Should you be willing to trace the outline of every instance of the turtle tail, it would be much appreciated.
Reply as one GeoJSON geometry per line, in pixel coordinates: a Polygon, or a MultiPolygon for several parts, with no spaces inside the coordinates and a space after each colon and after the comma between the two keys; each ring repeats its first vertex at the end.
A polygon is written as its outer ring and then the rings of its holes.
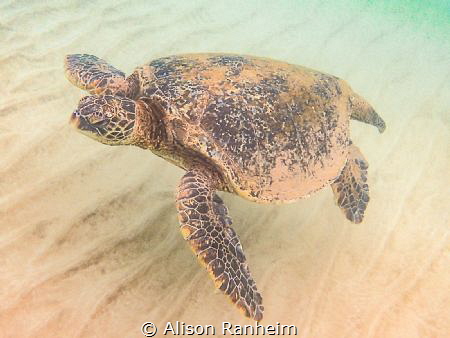
{"type": "Polygon", "coordinates": [[[377,127],[380,133],[384,132],[386,125],[383,119],[381,118],[370,104],[360,96],[355,93],[352,93],[348,100],[348,107],[351,114],[351,119],[357,120],[377,127]]]}

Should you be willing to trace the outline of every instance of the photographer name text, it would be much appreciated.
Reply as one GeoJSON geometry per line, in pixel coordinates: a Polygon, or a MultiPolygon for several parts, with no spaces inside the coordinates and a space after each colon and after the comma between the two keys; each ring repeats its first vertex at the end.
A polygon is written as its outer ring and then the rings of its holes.
{"type": "Polygon", "coordinates": [[[186,335],[209,335],[214,336],[218,334],[225,336],[263,336],[267,335],[284,336],[294,336],[298,334],[298,328],[294,325],[286,325],[278,322],[274,325],[262,325],[256,322],[252,325],[236,325],[229,322],[222,322],[220,329],[212,325],[193,325],[183,322],[177,321],[175,322],[167,322],[159,331],[154,324],[150,322],[152,330],[151,332],[144,330],[145,324],[142,329],[143,334],[148,337],[155,335],[157,330],[164,335],[177,335],[181,336],[186,335]]]}

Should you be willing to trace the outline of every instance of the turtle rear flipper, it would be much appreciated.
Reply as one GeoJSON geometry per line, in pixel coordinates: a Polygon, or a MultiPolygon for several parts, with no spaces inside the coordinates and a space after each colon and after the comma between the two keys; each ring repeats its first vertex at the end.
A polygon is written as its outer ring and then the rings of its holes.
{"type": "Polygon", "coordinates": [[[223,291],[229,298],[246,316],[258,321],[262,319],[263,308],[262,304],[262,298],[251,275],[239,239],[231,226],[231,220],[227,215],[227,209],[220,198],[215,193],[212,180],[201,168],[197,170],[189,170],[182,179],[177,196],[177,208],[183,237],[187,240],[198,259],[207,269],[217,288],[223,291]]]}
{"type": "Polygon", "coordinates": [[[383,133],[386,128],[386,125],[384,121],[367,101],[357,94],[353,93],[348,100],[348,107],[351,113],[351,118],[377,127],[380,133],[383,133]]]}
{"type": "Polygon", "coordinates": [[[367,174],[368,164],[361,152],[355,145],[350,145],[348,159],[340,175],[331,185],[337,204],[342,210],[350,221],[355,223],[359,223],[363,220],[364,212],[367,206],[369,199],[369,189],[366,183],[367,179],[367,174]]]}
{"type": "Polygon", "coordinates": [[[133,75],[127,78],[124,73],[110,65],[105,61],[95,56],[86,54],[73,54],[65,56],[65,73],[70,82],[82,89],[87,90],[90,94],[105,95],[115,95],[133,98],[138,88],[137,78],[133,75]]]}

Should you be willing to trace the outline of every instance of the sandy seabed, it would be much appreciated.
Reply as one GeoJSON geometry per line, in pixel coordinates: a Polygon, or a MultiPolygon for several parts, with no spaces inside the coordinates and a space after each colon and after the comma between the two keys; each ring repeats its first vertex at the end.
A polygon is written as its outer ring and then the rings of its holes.
{"type": "Polygon", "coordinates": [[[381,136],[374,127],[355,122],[351,125],[352,138],[368,159],[371,199],[363,224],[350,224],[335,205],[330,187],[298,203],[279,206],[258,205],[223,193],[246,253],[247,259],[264,299],[265,311],[264,325],[295,324],[300,337],[450,337],[450,211],[450,43],[434,31],[427,33],[427,27],[348,5],[325,7],[322,2],[217,1],[168,1],[109,1],[27,2],[5,1],[0,2],[0,226],[0,337],[141,337],[140,326],[148,320],[163,328],[168,321],[220,327],[223,320],[238,325],[251,324],[215,288],[179,233],[173,194],[183,171],[146,151],[132,147],[106,147],[79,134],[66,123],[83,93],[64,79],[63,56],[69,53],[90,53],[102,57],[125,72],[154,58],[182,52],[225,51],[269,57],[303,65],[342,77],[374,105],[389,127],[381,136]]]}

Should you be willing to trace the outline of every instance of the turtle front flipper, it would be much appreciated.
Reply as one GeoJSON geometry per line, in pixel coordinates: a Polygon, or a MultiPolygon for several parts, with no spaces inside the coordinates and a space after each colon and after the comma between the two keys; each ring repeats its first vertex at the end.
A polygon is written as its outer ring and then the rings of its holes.
{"type": "Polygon", "coordinates": [[[95,56],[86,54],[73,54],[65,56],[65,72],[67,77],[71,83],[80,88],[86,90],[91,94],[106,95],[115,95],[133,98],[138,88],[137,78],[133,75],[127,78],[124,73],[110,65],[105,61],[95,56]]]}
{"type": "Polygon", "coordinates": [[[364,213],[369,200],[369,190],[367,182],[367,174],[368,164],[361,152],[354,144],[349,146],[349,153],[347,162],[338,178],[331,184],[337,205],[341,208],[349,220],[355,223],[360,223],[363,219],[364,213]]]}
{"type": "Polygon", "coordinates": [[[207,269],[217,288],[221,290],[243,311],[246,316],[258,321],[262,319],[263,309],[261,296],[257,290],[255,282],[251,275],[239,240],[235,232],[231,227],[231,220],[227,215],[227,209],[220,198],[215,193],[214,180],[200,169],[188,171],[181,180],[177,196],[177,207],[179,214],[179,219],[183,236],[188,242],[199,260],[207,269]]]}

